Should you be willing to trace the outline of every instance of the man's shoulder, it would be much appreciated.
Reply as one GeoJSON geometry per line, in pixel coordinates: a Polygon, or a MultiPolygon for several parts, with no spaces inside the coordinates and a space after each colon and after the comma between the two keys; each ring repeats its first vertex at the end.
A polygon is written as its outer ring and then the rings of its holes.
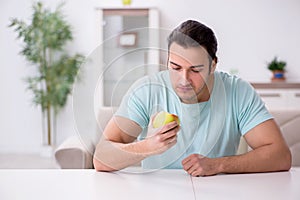
{"type": "Polygon", "coordinates": [[[215,71],[215,76],[219,77],[219,78],[227,89],[240,90],[251,90],[252,88],[249,82],[235,75],[228,74],[228,73],[220,71],[216,72],[215,71]]]}
{"type": "Polygon", "coordinates": [[[230,83],[230,84],[238,82],[238,81],[242,79],[238,77],[239,76],[229,74],[229,73],[222,71],[216,71],[215,74],[215,76],[217,76],[221,78],[224,83],[230,83]]]}

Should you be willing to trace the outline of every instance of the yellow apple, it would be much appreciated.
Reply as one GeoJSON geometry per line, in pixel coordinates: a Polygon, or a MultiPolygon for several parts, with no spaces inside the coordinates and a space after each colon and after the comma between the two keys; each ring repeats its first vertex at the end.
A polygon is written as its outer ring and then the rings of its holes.
{"type": "Polygon", "coordinates": [[[179,125],[180,123],[180,121],[178,116],[174,114],[169,113],[165,111],[162,111],[158,113],[155,117],[153,121],[153,126],[154,128],[158,128],[171,122],[176,121],[179,125]]]}

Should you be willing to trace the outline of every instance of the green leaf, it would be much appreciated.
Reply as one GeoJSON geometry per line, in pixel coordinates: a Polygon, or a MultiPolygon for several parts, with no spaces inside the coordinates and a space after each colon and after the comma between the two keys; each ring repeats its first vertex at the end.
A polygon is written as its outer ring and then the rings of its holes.
{"type": "Polygon", "coordinates": [[[15,18],[11,19],[8,27],[11,27],[17,34],[17,38],[23,42],[23,47],[20,53],[34,66],[37,68],[38,76],[25,78],[28,85],[27,89],[31,91],[34,95],[33,100],[32,100],[34,104],[41,107],[43,111],[49,106],[53,107],[58,112],[65,106],[68,96],[71,92],[73,84],[77,75],[80,65],[84,59],[83,55],[77,54],[73,56],[69,56],[64,49],[67,42],[73,39],[71,25],[66,21],[62,11],[63,4],[61,4],[53,11],[44,7],[41,2],[33,3],[33,11],[30,24],[15,18]]]}
{"type": "Polygon", "coordinates": [[[273,57],[275,58],[269,63],[268,64],[268,69],[272,71],[278,70],[281,71],[285,71],[286,63],[287,62],[282,61],[278,61],[278,58],[277,57],[273,57]]]}

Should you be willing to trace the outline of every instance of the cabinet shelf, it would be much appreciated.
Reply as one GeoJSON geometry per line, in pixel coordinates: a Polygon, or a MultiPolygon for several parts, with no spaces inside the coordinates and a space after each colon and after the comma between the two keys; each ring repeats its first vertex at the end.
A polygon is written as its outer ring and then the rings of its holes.
{"type": "Polygon", "coordinates": [[[251,85],[255,88],[257,92],[265,103],[266,107],[270,110],[284,109],[288,110],[299,109],[300,107],[300,83],[298,82],[277,82],[273,83],[251,83],[251,85]]]}
{"type": "Polygon", "coordinates": [[[300,83],[296,82],[275,82],[273,83],[251,83],[252,86],[256,89],[300,89],[300,83]]]}
{"type": "Polygon", "coordinates": [[[103,10],[104,15],[108,16],[111,15],[128,16],[148,16],[148,13],[149,9],[141,8],[108,8],[103,10]]]}

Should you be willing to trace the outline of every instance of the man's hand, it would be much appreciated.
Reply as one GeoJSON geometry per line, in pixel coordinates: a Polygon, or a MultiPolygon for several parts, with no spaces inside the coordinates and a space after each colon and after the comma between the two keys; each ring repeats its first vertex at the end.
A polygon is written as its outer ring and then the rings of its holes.
{"type": "Polygon", "coordinates": [[[206,157],[203,156],[199,154],[193,154],[189,156],[182,161],[183,169],[189,174],[193,176],[205,176],[214,175],[220,172],[218,169],[219,167],[213,159],[206,157]]]}
{"type": "Polygon", "coordinates": [[[154,129],[150,127],[152,127],[152,124],[150,124],[149,128],[148,133],[149,137],[147,137],[144,141],[145,147],[147,150],[147,154],[150,155],[155,155],[160,154],[164,152],[169,149],[177,143],[177,132],[179,131],[180,127],[176,121],[174,121],[162,126],[164,127],[154,129]]]}

